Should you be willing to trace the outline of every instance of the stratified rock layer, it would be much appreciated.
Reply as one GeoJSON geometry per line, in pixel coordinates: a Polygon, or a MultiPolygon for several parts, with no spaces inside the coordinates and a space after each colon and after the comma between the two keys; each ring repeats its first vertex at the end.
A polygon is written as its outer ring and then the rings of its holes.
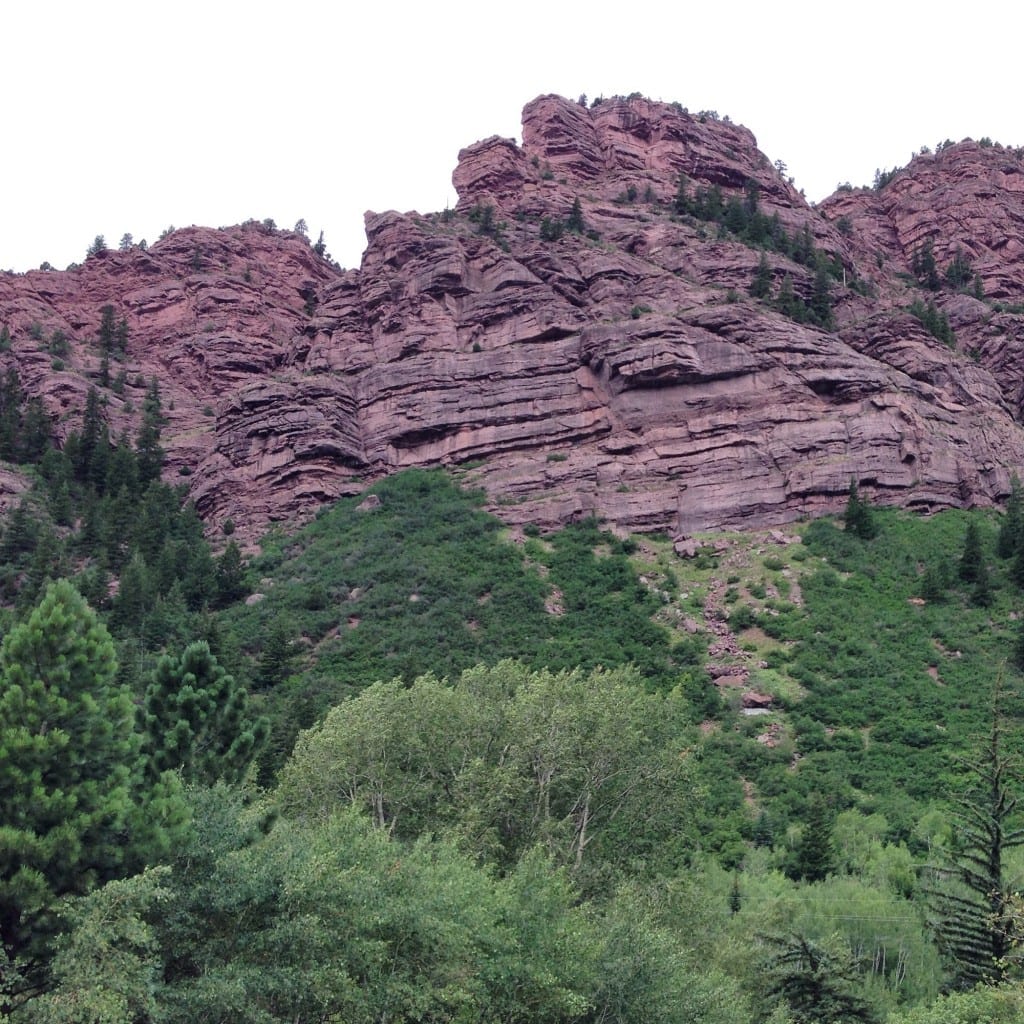
{"type": "Polygon", "coordinates": [[[406,466],[459,465],[506,520],[547,526],[593,513],[624,529],[681,532],[782,522],[839,508],[852,478],[879,501],[926,508],[996,502],[1023,461],[1021,320],[1014,304],[1024,292],[1024,163],[1016,151],[966,142],[916,159],[882,190],[845,190],[813,210],[759,151],[749,130],[641,99],[605,101],[591,109],[547,95],[524,108],[523,143],[492,137],[462,151],[454,176],[460,203],[445,215],[367,214],[368,245],[360,270],[343,271],[318,255],[303,236],[254,223],[227,229],[178,230],[148,249],[101,253],[70,270],[0,275],[0,319],[14,339],[2,360],[17,364],[26,392],[42,395],[59,437],[75,426],[89,386],[100,381],[99,325],[104,304],[129,323],[128,349],[104,392],[112,436],[136,429],[146,383],[158,376],[164,401],[168,478],[181,479],[212,526],[229,516],[250,540],[271,521],[300,519],[323,503],[406,466]],[[777,313],[770,297],[785,287],[810,300],[815,272],[778,251],[765,254],[772,291],[764,301],[748,297],[762,253],[715,224],[676,212],[681,175],[691,191],[719,189],[723,200],[751,201],[789,237],[802,234],[842,272],[831,288],[834,330],[802,325],[777,313]],[[978,277],[967,290],[922,291],[912,276],[915,255],[928,243],[941,270],[960,251],[978,277]],[[915,299],[935,302],[957,332],[953,348],[936,341],[907,310],[915,299]],[[48,343],[57,330],[71,341],[59,360],[48,343]]]}

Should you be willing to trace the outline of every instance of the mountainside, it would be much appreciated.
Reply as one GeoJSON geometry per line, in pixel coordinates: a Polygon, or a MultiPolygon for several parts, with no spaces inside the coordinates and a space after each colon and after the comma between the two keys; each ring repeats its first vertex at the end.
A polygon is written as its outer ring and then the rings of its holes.
{"type": "Polygon", "coordinates": [[[301,235],[254,222],[230,229],[178,229],[150,247],[95,253],[76,269],[0,275],[0,321],[12,338],[0,366],[16,365],[25,392],[40,396],[59,436],[77,428],[89,386],[102,383],[111,435],[136,429],[148,379],[159,378],[165,416],[166,477],[184,481],[208,523],[232,519],[246,537],[407,466],[464,465],[505,521],[546,526],[593,513],[624,529],[677,532],[782,522],[839,508],[852,478],[881,503],[929,508],[991,504],[1008,494],[1011,473],[1024,462],[1021,402],[1024,271],[1024,159],[1016,150],[964,141],[915,158],[878,189],[844,189],[813,209],[757,148],[752,133],[719,118],[637,98],[605,100],[592,107],[545,95],[524,108],[522,145],[495,136],[462,150],[453,178],[460,202],[444,214],[367,214],[367,248],[360,270],[340,271],[301,235]],[[105,305],[128,325],[125,353],[104,371],[98,339],[105,305]]]}

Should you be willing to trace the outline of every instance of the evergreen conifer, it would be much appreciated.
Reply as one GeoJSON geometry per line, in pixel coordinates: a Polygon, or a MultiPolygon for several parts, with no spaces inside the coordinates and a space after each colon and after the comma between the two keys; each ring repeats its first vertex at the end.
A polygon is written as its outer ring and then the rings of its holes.
{"type": "Polygon", "coordinates": [[[0,652],[0,817],[0,933],[5,954],[26,964],[26,985],[38,985],[58,897],[85,892],[119,872],[126,856],[124,828],[133,806],[133,769],[137,762],[140,737],[135,728],[135,709],[129,692],[115,683],[117,666],[111,637],[69,581],[51,583],[37,609],[5,637],[0,652]]]}

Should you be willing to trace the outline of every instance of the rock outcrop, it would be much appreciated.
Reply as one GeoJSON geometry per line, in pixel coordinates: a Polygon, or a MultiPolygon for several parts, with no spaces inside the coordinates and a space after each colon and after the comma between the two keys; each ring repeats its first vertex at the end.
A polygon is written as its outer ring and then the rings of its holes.
{"type": "Polygon", "coordinates": [[[25,391],[42,396],[58,437],[66,436],[103,370],[97,338],[105,304],[128,324],[128,346],[103,393],[112,436],[135,431],[147,381],[159,378],[164,406],[168,477],[184,482],[211,526],[229,517],[249,540],[272,521],[293,520],[404,466],[452,465],[485,489],[495,510],[509,522],[549,525],[593,513],[625,529],[673,532],[777,523],[839,509],[852,477],[877,501],[926,508],[999,502],[1024,459],[1021,419],[1024,320],[1024,161],[1018,151],[966,142],[915,159],[882,189],[842,190],[815,210],[761,153],[747,128],[634,97],[587,107],[546,95],[524,108],[522,143],[494,137],[463,150],[453,176],[460,202],[445,214],[367,214],[367,249],[360,270],[341,271],[299,235],[254,222],[231,229],[179,229],[149,248],[96,254],[75,269],[0,275],[0,322],[13,338],[0,363],[16,363],[25,391]],[[934,303],[956,335],[952,346],[936,339],[908,309],[915,300],[934,303]],[[754,210],[771,239],[753,245],[736,226],[754,210]],[[936,261],[940,288],[931,291],[918,281],[925,251],[936,261]],[[971,279],[946,283],[945,268],[959,258],[971,279]],[[759,299],[749,293],[758,274],[765,285],[759,299]],[[818,327],[798,319],[815,308],[818,327]]]}

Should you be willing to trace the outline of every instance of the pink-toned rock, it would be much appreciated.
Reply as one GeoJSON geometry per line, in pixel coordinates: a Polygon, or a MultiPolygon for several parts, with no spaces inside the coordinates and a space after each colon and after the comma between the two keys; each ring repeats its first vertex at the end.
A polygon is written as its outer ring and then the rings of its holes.
{"type": "Polygon", "coordinates": [[[11,508],[19,503],[21,496],[29,490],[31,485],[29,480],[24,474],[0,464],[0,512],[6,512],[11,508]]]}
{"type": "Polygon", "coordinates": [[[744,674],[732,674],[719,676],[714,678],[715,685],[721,688],[742,688],[746,683],[748,677],[744,674]]]}
{"type": "MultiPolygon", "coordinates": [[[[360,269],[342,271],[296,234],[261,225],[176,231],[147,250],[101,253],[71,271],[0,275],[0,320],[14,339],[0,366],[17,365],[26,392],[42,397],[59,438],[73,428],[101,366],[96,338],[104,304],[126,319],[130,333],[120,390],[104,393],[111,435],[136,432],[146,384],[159,377],[167,422],[168,479],[183,480],[211,528],[230,517],[248,544],[272,521],[292,523],[404,466],[461,466],[509,524],[551,526],[594,514],[619,530],[669,532],[686,558],[699,550],[689,536],[702,530],[782,524],[842,508],[851,477],[872,500],[924,509],[993,504],[1008,495],[1011,473],[1024,467],[1024,317],[987,300],[1015,300],[1024,290],[1024,164],[1018,151],[965,143],[916,159],[884,189],[843,191],[813,210],[760,152],[750,131],[716,117],[638,98],[605,100],[592,107],[544,95],[524,109],[522,143],[494,137],[463,149],[453,176],[459,205],[444,214],[367,214],[367,249],[360,269]],[[832,289],[834,332],[797,324],[747,294],[762,253],[672,207],[683,174],[690,192],[718,187],[726,203],[757,193],[759,208],[792,236],[805,231],[841,272],[832,289]],[[978,273],[986,300],[952,290],[923,294],[906,280],[915,252],[928,239],[942,270],[960,247],[978,273]],[[953,350],[930,336],[907,309],[915,298],[935,299],[957,333],[953,350]],[[578,199],[585,231],[542,240],[542,221],[565,223],[578,199]],[[45,341],[58,328],[71,340],[63,369],[56,371],[45,341]]],[[[799,296],[813,296],[814,270],[776,251],[766,256],[774,290],[787,278],[799,296]]]]}

